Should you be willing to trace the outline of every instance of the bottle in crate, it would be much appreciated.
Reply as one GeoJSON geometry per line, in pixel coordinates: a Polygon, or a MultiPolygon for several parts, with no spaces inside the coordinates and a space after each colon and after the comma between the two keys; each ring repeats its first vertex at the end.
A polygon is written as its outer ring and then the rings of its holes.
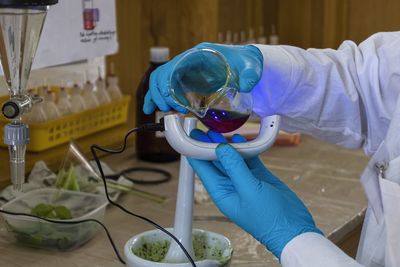
{"type": "Polygon", "coordinates": [[[120,100],[122,97],[122,93],[119,87],[119,80],[114,71],[114,65],[115,64],[111,63],[111,72],[109,76],[107,78],[108,85],[107,90],[110,96],[111,100],[120,100]]]}
{"type": "MultiPolygon", "coordinates": [[[[170,147],[162,133],[156,132],[138,132],[136,139],[136,153],[138,158],[142,160],[156,162],[164,162],[179,160],[179,154],[170,147]]],[[[156,110],[153,114],[149,115],[144,114],[142,110],[145,96],[149,87],[149,81],[151,73],[159,66],[165,63],[169,60],[169,49],[165,47],[152,47],[150,50],[150,65],[138,87],[136,95],[136,124],[141,125],[146,123],[159,122],[160,118],[166,114],[156,110]]]]}
{"type": "Polygon", "coordinates": [[[81,90],[80,86],[76,83],[75,82],[73,86],[71,89],[71,109],[73,113],[77,113],[82,111],[86,109],[86,108],[85,104],[81,95],[81,90]]]}
{"type": "Polygon", "coordinates": [[[60,114],[60,116],[64,116],[68,115],[72,113],[72,109],[71,104],[68,93],[65,87],[63,85],[60,89],[58,101],[57,106],[59,110],[60,114]]]}
{"type": "Polygon", "coordinates": [[[91,82],[87,73],[86,74],[86,81],[83,85],[83,88],[82,97],[86,107],[86,109],[90,109],[95,108],[99,106],[99,102],[97,96],[94,91],[94,86],[92,82],[91,82]]]}
{"type": "Polygon", "coordinates": [[[96,89],[95,87],[95,91],[99,105],[101,105],[106,104],[111,102],[111,99],[106,87],[106,81],[102,78],[100,70],[100,67],[99,70],[99,74],[98,78],[95,83],[96,89]]]}
{"type": "Polygon", "coordinates": [[[53,92],[48,89],[45,92],[45,94],[43,102],[43,107],[44,111],[47,116],[47,119],[48,121],[56,119],[60,117],[60,113],[56,104],[55,104],[53,92]]]}
{"type": "MultiPolygon", "coordinates": [[[[47,121],[47,115],[44,109],[43,108],[43,102],[40,102],[33,105],[31,112],[24,114],[24,119],[27,123],[31,124],[32,123],[43,123],[47,121]]],[[[33,93],[33,91],[30,92],[32,92],[31,96],[37,98],[41,97],[38,95],[40,94],[33,93]]]]}

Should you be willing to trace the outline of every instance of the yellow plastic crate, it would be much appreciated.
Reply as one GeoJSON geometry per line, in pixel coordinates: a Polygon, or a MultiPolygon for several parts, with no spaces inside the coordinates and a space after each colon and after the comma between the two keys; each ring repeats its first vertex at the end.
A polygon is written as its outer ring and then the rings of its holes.
{"type": "MultiPolygon", "coordinates": [[[[94,133],[111,127],[125,123],[127,120],[130,100],[130,96],[125,96],[120,100],[114,101],[108,104],[96,108],[73,114],[54,120],[45,123],[35,124],[29,124],[30,132],[30,142],[27,148],[28,151],[39,152],[64,143],[68,142],[72,139],[77,139],[94,133]]],[[[3,130],[8,121],[1,115],[0,122],[0,146],[6,147],[3,141],[4,137],[3,130]]]]}

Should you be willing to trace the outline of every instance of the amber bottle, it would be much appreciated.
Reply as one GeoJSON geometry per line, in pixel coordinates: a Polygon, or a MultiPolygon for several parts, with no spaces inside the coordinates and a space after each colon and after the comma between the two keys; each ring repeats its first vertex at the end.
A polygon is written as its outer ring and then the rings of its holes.
{"type": "MultiPolygon", "coordinates": [[[[163,134],[159,132],[138,132],[136,140],[136,153],[138,158],[145,161],[158,162],[169,162],[179,159],[179,155],[167,142],[163,134]]],[[[150,65],[138,87],[136,95],[136,124],[139,126],[146,123],[159,122],[160,119],[167,114],[157,110],[150,115],[144,114],[143,110],[144,98],[148,90],[150,75],[155,69],[169,60],[169,49],[166,47],[152,47],[150,50],[150,65]]]]}

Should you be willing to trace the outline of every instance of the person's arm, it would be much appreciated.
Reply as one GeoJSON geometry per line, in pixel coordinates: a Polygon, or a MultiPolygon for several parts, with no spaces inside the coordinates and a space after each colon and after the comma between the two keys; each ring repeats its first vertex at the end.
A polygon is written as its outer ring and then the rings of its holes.
{"type": "MultiPolygon", "coordinates": [[[[301,199],[286,185],[266,168],[258,157],[244,160],[234,148],[228,145],[219,145],[216,150],[218,161],[212,162],[192,159],[188,159],[190,164],[199,176],[214,202],[221,212],[233,222],[249,233],[280,259],[283,267],[360,267],[360,265],[323,236],[322,232],[317,228],[311,215],[301,199]]],[[[220,134],[210,131],[207,134],[199,130],[193,130],[190,135],[195,139],[205,142],[227,143],[226,139],[220,134]]],[[[245,142],[244,138],[238,135],[233,135],[232,142],[245,142]]]]}
{"type": "Polygon", "coordinates": [[[325,237],[321,235],[313,233],[303,233],[293,239],[284,247],[281,258],[281,263],[283,267],[322,267],[363,267],[352,258],[351,258],[325,237]]]}
{"type": "Polygon", "coordinates": [[[252,91],[255,103],[254,111],[262,116],[277,114],[282,116],[282,128],[289,131],[298,131],[313,135],[323,140],[350,148],[357,148],[363,146],[367,154],[373,153],[377,148],[385,136],[397,99],[400,88],[400,32],[391,32],[375,34],[358,46],[350,41],[344,42],[338,50],[328,49],[310,49],[306,50],[289,46],[278,46],[256,45],[262,53],[264,58],[264,65],[262,79],[252,91]]]}

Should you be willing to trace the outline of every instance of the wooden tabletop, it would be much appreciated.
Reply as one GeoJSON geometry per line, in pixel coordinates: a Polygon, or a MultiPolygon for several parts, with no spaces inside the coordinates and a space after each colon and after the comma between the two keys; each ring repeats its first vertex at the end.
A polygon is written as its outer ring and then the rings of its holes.
{"type": "MultiPolygon", "coordinates": [[[[366,201],[358,178],[368,159],[359,151],[352,151],[338,148],[318,141],[309,137],[303,137],[301,145],[294,147],[274,147],[263,155],[262,159],[271,170],[291,187],[304,201],[312,213],[319,227],[333,240],[337,242],[347,233],[362,221],[362,213],[366,206],[366,201]]],[[[78,267],[87,266],[121,266],[114,254],[104,232],[100,231],[95,238],[76,250],[65,252],[51,251],[29,248],[10,243],[5,237],[7,232],[1,224],[0,249],[1,253],[0,266],[27,266],[31,267],[48,266],[78,267]]],[[[249,235],[232,223],[224,221],[223,217],[211,201],[194,205],[194,227],[209,230],[225,235],[233,242],[234,252],[231,266],[279,266],[273,256],[262,246],[249,235]]],[[[170,182],[160,185],[139,187],[145,190],[167,196],[167,201],[162,204],[156,204],[140,197],[125,194],[120,197],[119,202],[132,211],[152,219],[165,227],[169,227],[173,225],[179,162],[163,164],[157,164],[157,167],[167,170],[173,174],[173,178],[170,182]]],[[[105,221],[121,253],[125,242],[134,235],[144,231],[153,229],[150,225],[126,214],[114,207],[108,207],[106,212],[105,221]]],[[[152,164],[139,161],[135,158],[133,147],[124,154],[103,158],[116,171],[135,166],[153,166],[152,164]]]]}

